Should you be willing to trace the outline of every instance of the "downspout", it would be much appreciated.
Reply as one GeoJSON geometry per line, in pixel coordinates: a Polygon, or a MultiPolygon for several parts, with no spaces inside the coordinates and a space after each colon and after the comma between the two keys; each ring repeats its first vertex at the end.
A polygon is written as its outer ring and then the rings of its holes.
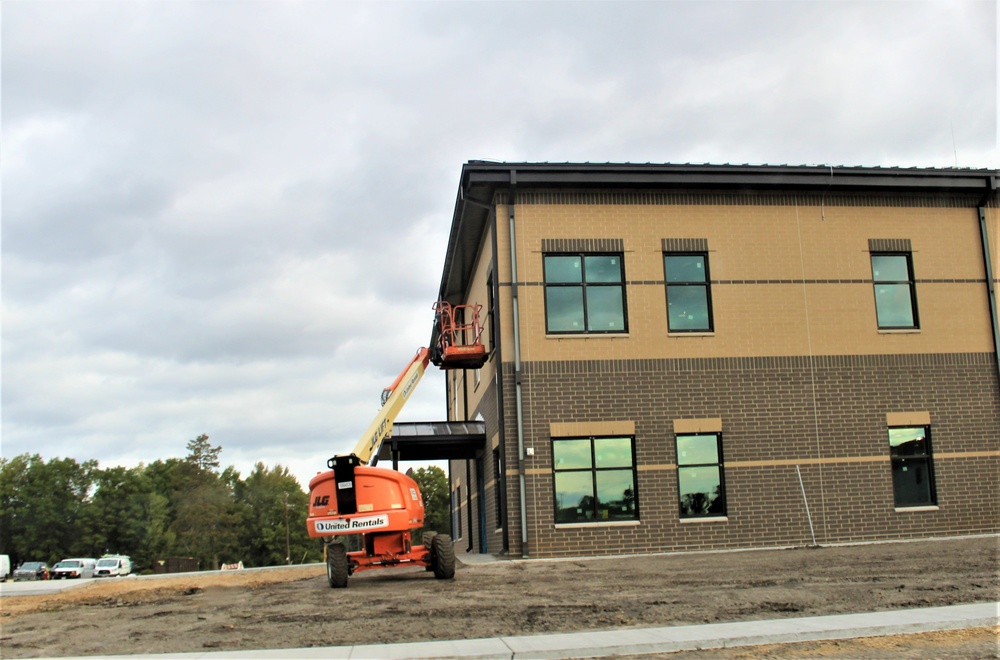
{"type": "MultiPolygon", "coordinates": [[[[465,500],[468,505],[466,514],[469,519],[469,546],[464,550],[467,552],[473,552],[473,540],[475,537],[472,533],[472,459],[467,458],[465,461],[465,479],[468,483],[466,489],[465,500]]],[[[462,369],[462,419],[469,421],[469,369],[462,369]]]]}
{"type": "Polygon", "coordinates": [[[519,319],[518,276],[517,271],[515,222],[516,170],[510,170],[510,187],[508,193],[508,211],[511,271],[513,336],[514,346],[514,372],[516,403],[516,419],[518,443],[518,469],[520,502],[521,548],[522,557],[530,557],[527,529],[524,430],[519,319]]]}
{"type": "Polygon", "coordinates": [[[997,301],[995,281],[990,257],[988,227],[986,221],[986,205],[996,193],[996,177],[988,177],[986,183],[988,189],[979,204],[978,210],[983,258],[985,270],[991,322],[993,334],[994,350],[998,380],[998,391],[1000,391],[1000,323],[998,319],[997,301]]]}
{"type": "Polygon", "coordinates": [[[501,510],[499,524],[502,531],[502,555],[509,554],[509,523],[507,494],[506,469],[507,461],[505,432],[506,428],[504,412],[505,408],[503,401],[502,372],[503,356],[500,330],[501,324],[499,319],[500,311],[497,222],[495,206],[492,206],[490,213],[491,218],[492,250],[493,275],[492,282],[494,307],[492,311],[490,335],[495,353],[495,371],[494,378],[496,383],[497,403],[497,416],[499,429],[499,451],[501,459],[500,474],[496,475],[497,483],[496,488],[500,489],[499,497],[501,510]]]}
{"type": "Polygon", "coordinates": [[[471,462],[468,458],[466,461],[467,497],[467,516],[468,524],[467,528],[468,534],[468,544],[466,552],[471,554],[473,550],[473,540],[474,536],[473,529],[473,521],[471,496],[472,490],[471,462]]]}
{"type": "MultiPolygon", "coordinates": [[[[471,498],[472,488],[470,459],[466,459],[466,473],[468,485],[467,490],[467,499],[468,509],[467,513],[469,522],[469,539],[468,546],[466,551],[470,554],[473,550],[472,515],[472,505],[471,498]]],[[[462,369],[463,418],[467,421],[469,420],[469,411],[468,370],[462,369]]]]}

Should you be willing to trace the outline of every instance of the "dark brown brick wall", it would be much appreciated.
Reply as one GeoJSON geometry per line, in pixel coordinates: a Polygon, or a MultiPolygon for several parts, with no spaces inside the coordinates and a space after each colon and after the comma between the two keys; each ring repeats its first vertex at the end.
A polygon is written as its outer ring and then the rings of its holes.
{"type": "MultiPolygon", "coordinates": [[[[924,355],[882,355],[690,360],[629,360],[523,364],[523,394],[526,444],[536,452],[525,461],[530,556],[582,555],[809,544],[812,540],[795,464],[799,464],[817,543],[1000,532],[1000,459],[1000,404],[995,364],[992,354],[924,355]],[[556,528],[553,523],[550,422],[631,420],[635,422],[640,518],[639,525],[556,528]],[[727,521],[686,523],[678,521],[673,419],[722,417],[728,516],[727,521]],[[894,507],[886,428],[886,412],[930,411],[938,508],[932,511],[897,511],[894,507]]],[[[515,555],[520,549],[517,460],[513,375],[510,365],[504,365],[510,546],[515,555]]],[[[493,515],[489,492],[487,516],[493,515]]]]}

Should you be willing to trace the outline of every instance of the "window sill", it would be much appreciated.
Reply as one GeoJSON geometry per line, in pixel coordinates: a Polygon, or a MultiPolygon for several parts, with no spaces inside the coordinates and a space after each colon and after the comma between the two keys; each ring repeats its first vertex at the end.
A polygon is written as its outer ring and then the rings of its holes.
{"type": "Polygon", "coordinates": [[[640,520],[634,520],[632,521],[600,521],[581,523],[556,523],[554,526],[555,529],[584,529],[598,527],[639,526],[640,520]]]}
{"type": "Polygon", "coordinates": [[[897,507],[893,510],[898,513],[914,512],[937,511],[940,509],[937,505],[927,505],[923,506],[897,507]]]}
{"type": "Polygon", "coordinates": [[[544,338],[557,340],[566,339],[576,340],[583,339],[609,339],[628,338],[630,333],[575,333],[573,334],[546,334],[544,338]]]}
{"type": "Polygon", "coordinates": [[[912,329],[879,329],[878,332],[880,334],[890,335],[899,334],[920,334],[921,330],[918,328],[914,328],[912,329]]]}
{"type": "Polygon", "coordinates": [[[673,338],[696,337],[715,337],[715,331],[682,332],[669,332],[668,330],[667,336],[673,338]]]}
{"type": "Polygon", "coordinates": [[[728,522],[728,516],[717,516],[715,517],[685,518],[678,519],[681,524],[703,523],[724,522],[728,522]]]}

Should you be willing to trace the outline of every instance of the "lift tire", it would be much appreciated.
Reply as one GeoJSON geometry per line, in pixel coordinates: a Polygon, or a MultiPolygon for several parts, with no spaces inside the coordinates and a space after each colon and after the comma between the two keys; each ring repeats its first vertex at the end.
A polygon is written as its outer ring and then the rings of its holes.
{"type": "Polygon", "coordinates": [[[327,558],[326,565],[328,582],[331,588],[346,588],[348,583],[349,571],[349,563],[345,546],[341,543],[332,543],[327,546],[327,558]]]}
{"type": "Polygon", "coordinates": [[[448,535],[442,534],[436,534],[432,540],[432,565],[434,574],[437,579],[450,579],[454,578],[456,561],[453,541],[448,535]]]}
{"type": "Polygon", "coordinates": [[[425,570],[429,572],[433,570],[433,559],[432,548],[433,538],[438,534],[433,531],[427,531],[422,534],[422,543],[427,553],[431,553],[431,561],[430,565],[426,566],[425,570]]]}

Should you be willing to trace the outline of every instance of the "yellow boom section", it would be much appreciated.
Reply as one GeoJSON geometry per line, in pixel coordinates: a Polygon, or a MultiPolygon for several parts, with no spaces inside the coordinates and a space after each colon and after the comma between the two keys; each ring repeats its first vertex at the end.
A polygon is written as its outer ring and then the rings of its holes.
{"type": "Polygon", "coordinates": [[[429,361],[429,351],[425,348],[421,348],[411,362],[400,374],[392,385],[383,392],[383,404],[378,414],[361,437],[354,450],[353,454],[362,465],[368,465],[373,457],[377,455],[383,441],[390,434],[395,420],[424,374],[429,361]]]}

